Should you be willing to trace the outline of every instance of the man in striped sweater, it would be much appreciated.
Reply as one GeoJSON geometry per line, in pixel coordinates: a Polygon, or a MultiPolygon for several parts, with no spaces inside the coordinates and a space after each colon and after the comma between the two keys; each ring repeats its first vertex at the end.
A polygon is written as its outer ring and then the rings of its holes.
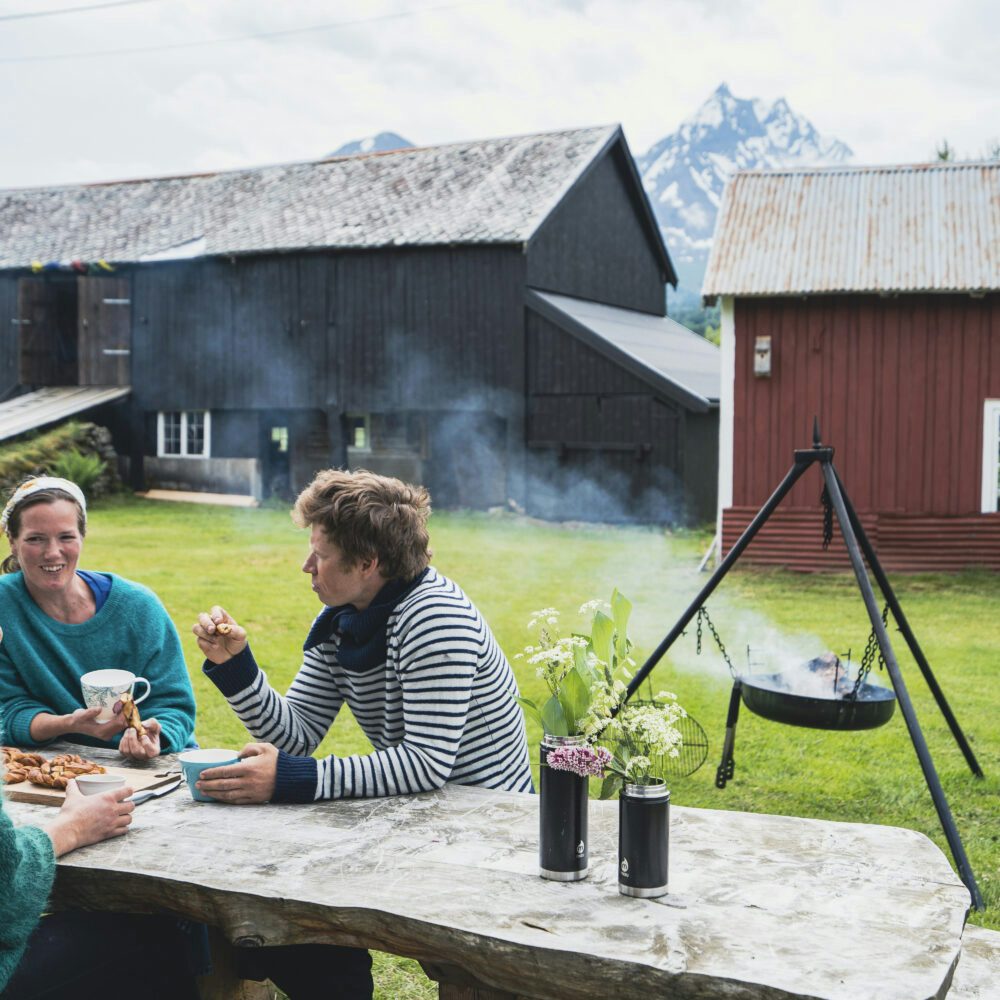
{"type": "MultiPolygon", "coordinates": [[[[522,714],[512,696],[518,693],[514,676],[487,623],[460,588],[431,567],[427,523],[431,503],[426,489],[363,471],[322,471],[297,499],[292,516],[298,526],[311,528],[309,555],[302,567],[323,606],[304,644],[303,664],[284,697],[274,690],[252,656],[246,631],[219,605],[200,615],[194,630],[206,658],[205,673],[215,683],[257,741],[244,748],[239,764],[204,771],[198,787],[223,802],[308,802],[321,799],[382,796],[434,790],[449,782],[525,792],[533,789],[522,714]],[[370,753],[317,760],[311,756],[346,702],[375,749],[370,753]]],[[[331,992],[327,979],[326,992],[288,991],[295,1000],[309,996],[366,996],[366,992],[331,992]]]]}

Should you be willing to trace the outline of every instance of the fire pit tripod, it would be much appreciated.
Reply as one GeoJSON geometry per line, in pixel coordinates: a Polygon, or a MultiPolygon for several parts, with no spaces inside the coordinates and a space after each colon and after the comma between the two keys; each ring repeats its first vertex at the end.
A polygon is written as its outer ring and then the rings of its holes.
{"type": "MultiPolygon", "coordinates": [[[[830,510],[835,513],[872,628],[946,838],[960,876],[970,892],[975,909],[982,910],[984,903],[904,682],[862,558],[862,551],[891,613],[975,777],[984,775],[915,637],[854,508],[833,465],[834,448],[821,444],[818,421],[814,421],[812,449],[795,449],[793,465],[688,608],[631,680],[625,697],[629,699],[685,629],[789,491],[810,466],[819,462],[830,510]]],[[[753,694],[747,701],[747,686],[737,679],[731,697],[727,736],[720,773],[722,779],[732,776],[732,733],[741,699],[754,712],[753,694]]],[[[832,537],[832,514],[826,516],[825,539],[832,537]]],[[[876,689],[887,693],[877,700],[894,704],[889,689],[876,689]]],[[[864,725],[835,725],[821,728],[871,728],[864,725]]]]}

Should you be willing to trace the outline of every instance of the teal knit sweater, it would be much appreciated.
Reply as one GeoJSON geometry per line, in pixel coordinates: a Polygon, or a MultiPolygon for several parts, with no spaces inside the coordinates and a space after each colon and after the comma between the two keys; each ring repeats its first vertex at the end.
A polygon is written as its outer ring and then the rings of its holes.
{"type": "MultiPolygon", "coordinates": [[[[143,717],[155,717],[162,727],[161,750],[175,753],[190,744],[195,722],[195,701],[177,633],[160,600],[145,587],[112,574],[110,594],[99,611],[88,621],[78,624],[61,623],[44,614],[29,595],[20,572],[0,577],[0,621],[5,633],[0,649],[0,729],[11,743],[24,748],[38,745],[30,736],[30,723],[38,713],[69,714],[83,706],[79,677],[90,671],[105,668],[127,669],[150,680],[151,692],[140,708],[143,717]]],[[[71,739],[84,745],[118,747],[120,732],[106,742],[80,734],[70,734],[71,739]]]]}
{"type": "Polygon", "coordinates": [[[54,879],[55,860],[52,842],[42,830],[35,827],[15,828],[3,809],[2,800],[0,795],[0,993],[5,989],[24,952],[28,938],[36,926],[45,906],[54,879]]]}

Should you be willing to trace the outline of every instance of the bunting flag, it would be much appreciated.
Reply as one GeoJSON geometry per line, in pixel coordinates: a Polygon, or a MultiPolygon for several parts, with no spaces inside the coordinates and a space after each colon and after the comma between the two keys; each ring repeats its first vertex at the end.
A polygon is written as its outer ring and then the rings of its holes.
{"type": "Polygon", "coordinates": [[[72,272],[92,275],[106,273],[114,273],[115,267],[102,257],[94,261],[89,262],[78,260],[68,261],[52,261],[45,263],[38,260],[33,260],[30,265],[30,270],[36,274],[49,271],[72,272]]]}

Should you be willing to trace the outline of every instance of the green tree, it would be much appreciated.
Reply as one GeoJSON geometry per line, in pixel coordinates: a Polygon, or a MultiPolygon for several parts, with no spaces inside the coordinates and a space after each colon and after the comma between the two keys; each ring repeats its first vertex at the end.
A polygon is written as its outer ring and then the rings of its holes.
{"type": "Polygon", "coordinates": [[[956,155],[955,151],[946,138],[936,147],[936,156],[939,161],[945,161],[947,162],[956,160],[956,155]]]}

